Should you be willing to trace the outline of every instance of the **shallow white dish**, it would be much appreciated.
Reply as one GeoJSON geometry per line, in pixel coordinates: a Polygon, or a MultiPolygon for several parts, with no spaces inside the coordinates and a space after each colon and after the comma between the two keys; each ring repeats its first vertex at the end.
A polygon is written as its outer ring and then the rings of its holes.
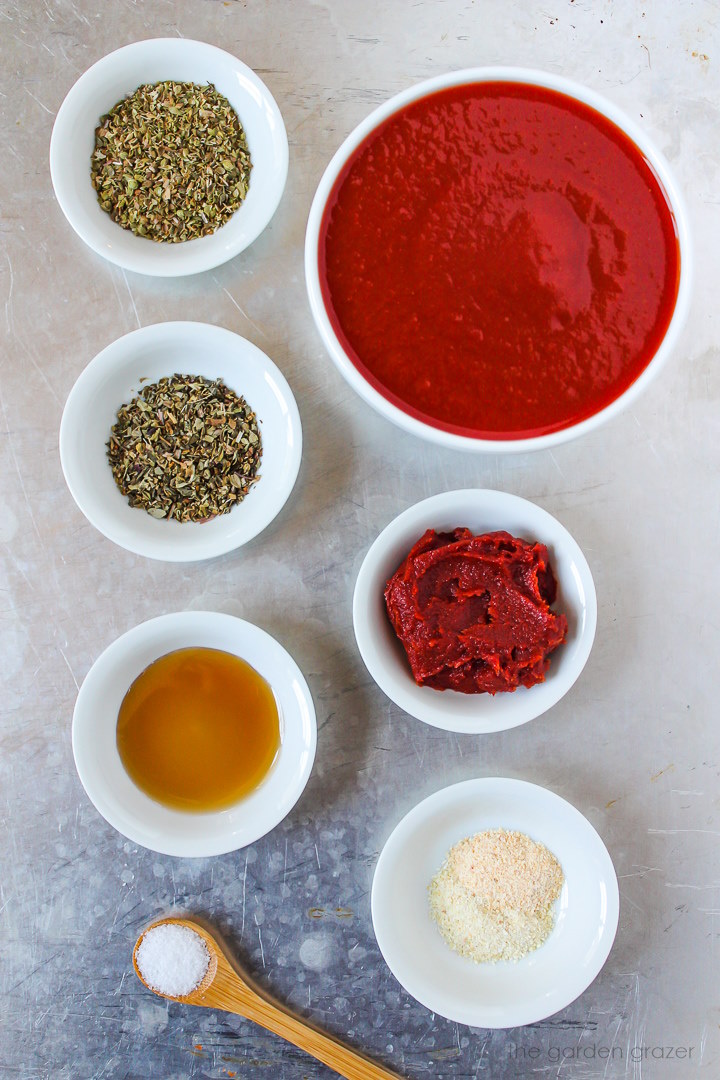
{"type": "Polygon", "coordinates": [[[81,76],[66,96],[54,124],[50,148],[50,166],[52,182],[59,205],[75,232],[96,252],[124,269],[155,276],[180,276],[208,270],[228,261],[251,244],[269,223],[282,197],[288,171],[288,143],[284,124],[276,102],[260,78],[236,57],[208,43],[178,38],[137,41],[103,57],[81,76]],[[249,191],[241,207],[225,225],[211,235],[182,243],[161,243],[139,237],[118,225],[101,209],[91,181],[90,162],[100,117],[141,85],[167,80],[212,84],[235,108],[246,134],[252,165],[249,191]]]}
{"type": "Polygon", "coordinates": [[[662,367],[676,345],[689,311],[692,287],[692,246],[688,215],[684,199],[667,162],[643,127],[637,124],[612,102],[589,88],[552,72],[514,67],[496,66],[464,69],[439,75],[416,84],[390,98],[370,113],[347,137],[330,161],[318,185],[309,214],[305,243],[305,276],[310,305],[317,330],[333,362],[350,386],[376,411],[401,428],[419,437],[457,450],[488,453],[515,453],[547,448],[584,434],[610,419],[636,400],[662,367]],[[608,405],[585,420],[549,434],[517,439],[485,439],[447,431],[412,415],[392,402],[366,379],[347,354],[334,329],[323,300],[319,268],[319,239],[325,207],[338,178],[359,145],[391,116],[412,102],[449,87],[488,81],[523,83],[549,88],[584,103],[606,117],[625,133],[648,160],[667,196],[676,222],[681,265],[679,287],[673,315],[664,337],[652,359],[633,384],[608,405]]]}
{"type": "Polygon", "coordinates": [[[251,342],[223,328],[202,323],[176,322],[155,324],[124,335],[99,353],[82,372],[68,396],[60,427],[60,458],[66,482],[79,508],[97,529],[117,544],[140,555],[168,561],[193,561],[221,555],[249,541],[271,522],[289,497],[298,473],[302,451],[302,431],[296,403],[285,378],[273,362],[251,342]],[[133,398],[147,384],[174,373],[196,375],[209,379],[222,378],[226,385],[244,397],[257,416],[263,447],[258,479],[242,502],[228,513],[203,523],[156,520],[143,510],[131,507],[116,485],[107,458],[106,444],[119,407],[133,398]]]}
{"type": "Polygon", "coordinates": [[[600,971],[612,947],[618,923],[619,901],[616,875],[609,855],[597,832],[577,809],[553,792],[525,781],[502,778],[469,780],[438,791],[411,810],[396,827],[380,854],[372,885],[372,917],[378,944],[391,971],[408,992],[429,1009],[455,1022],[486,1028],[507,1028],[538,1022],[570,1004],[587,988],[600,971]],[[519,831],[544,844],[559,859],[566,879],[557,906],[557,923],[544,946],[519,961],[480,965],[451,951],[430,916],[427,888],[453,844],[482,830],[499,827],[519,831]]]}
{"type": "Polygon", "coordinates": [[[380,534],[367,552],[357,577],[353,601],[353,622],[357,644],[365,665],[379,687],[407,713],[431,725],[453,731],[477,734],[513,728],[542,714],[563,697],[578,678],[590,654],[596,628],[597,604],[593,579],[586,560],[575,540],[557,520],[537,505],[513,495],[488,489],[464,489],[435,495],[410,507],[393,520],[380,534]],[[452,690],[440,691],[415,683],[406,655],[387,616],[384,598],[385,585],[412,547],[429,527],[441,532],[464,526],[477,534],[503,530],[528,541],[546,544],[559,589],[553,609],[568,616],[567,641],[552,654],[545,682],[508,693],[466,695],[452,690]]]}
{"type": "Polygon", "coordinates": [[[304,789],[313,764],[316,745],[316,718],[312,697],[300,669],[283,647],[261,628],[230,615],[210,612],[177,612],[142,623],[115,640],[96,660],[79,690],[73,717],[72,742],[76,767],[86,793],[101,815],[116,829],[132,841],[157,852],[180,857],[211,856],[232,851],[252,843],[275,827],[291,810],[304,789]],[[118,711],[129,686],[151,662],[170,652],[187,647],[209,647],[240,656],[268,681],[275,695],[280,716],[281,746],[269,773],[257,789],[229,809],[208,813],[185,813],[165,807],[142,792],[127,775],[117,750],[116,735],[118,711]]]}

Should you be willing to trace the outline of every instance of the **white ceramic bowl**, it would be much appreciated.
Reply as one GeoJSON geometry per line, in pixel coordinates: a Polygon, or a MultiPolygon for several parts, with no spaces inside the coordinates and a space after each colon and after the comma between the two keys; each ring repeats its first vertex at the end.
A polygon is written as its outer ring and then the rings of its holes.
{"type": "Polygon", "coordinates": [[[288,170],[288,141],[281,114],[267,87],[249,67],[227,52],[206,43],[177,38],[143,40],[126,46],[100,59],[72,86],[57,115],[50,144],[50,167],[53,186],[61,208],[73,229],[94,251],[127,270],[155,276],[181,276],[208,270],[229,260],[249,246],[269,223],[282,197],[288,170]],[[249,191],[241,207],[225,225],[209,236],[179,243],[161,243],[139,237],[115,223],[100,207],[91,179],[90,161],[100,117],[141,85],[167,80],[212,84],[234,107],[245,131],[252,163],[249,191]]]}
{"type": "Polygon", "coordinates": [[[193,561],[217,556],[239,547],[260,533],[281,510],[294,486],[302,455],[302,433],[298,410],[290,388],[276,365],[252,343],[225,329],[208,324],[179,322],[156,324],[134,331],[113,342],[92,360],[78,378],[66,402],[60,428],[60,458],[66,482],[79,508],[97,529],[120,546],[141,555],[167,561],[193,561]],[[263,447],[258,479],[241,503],[228,513],[203,523],[156,520],[140,508],[132,508],[116,486],[107,458],[106,444],[119,407],[133,398],[147,384],[174,373],[197,375],[210,379],[220,378],[245,399],[257,415],[263,447]]]}
{"type": "Polygon", "coordinates": [[[616,934],[619,910],[618,884],[612,861],[597,832],[577,809],[550,790],[517,779],[487,778],[466,781],[438,791],[411,810],[397,826],[383,848],[375,872],[372,889],[372,917],[378,944],[391,971],[408,992],[427,1008],[455,1022],[483,1028],[505,1028],[535,1023],[568,1006],[590,985],[606,961],[616,934]],[[430,916],[427,888],[451,847],[460,840],[492,827],[517,830],[544,844],[560,861],[566,879],[556,906],[556,924],[546,943],[519,961],[480,965],[451,951],[430,916]]]}
{"type": "Polygon", "coordinates": [[[303,791],[311,771],[316,747],[316,720],[312,697],[299,667],[282,646],[263,630],[231,615],[208,612],[178,612],[143,622],[118,638],[97,658],[79,690],[73,718],[72,743],[77,770],[85,791],[97,810],[114,828],[135,843],[164,854],[185,857],[219,855],[251,844],[275,827],[290,811],[303,791]],[[142,792],[125,772],[116,745],[117,714],[127,689],[150,663],[168,653],[185,647],[206,647],[226,651],[242,658],[271,684],[280,714],[281,746],[269,773],[257,789],[229,809],[208,813],[186,813],[165,807],[142,792]]]}
{"type": "Polygon", "coordinates": [[[417,84],[394,96],[374,110],[349,135],[332,158],[319,183],[309,214],[305,246],[305,275],[310,304],[317,329],[332,360],[349,385],[370,405],[387,419],[416,436],[457,450],[492,453],[523,452],[551,447],[587,432],[610,419],[633,402],[655,376],[675,347],[689,310],[692,281],[692,255],[688,216],[684,201],[668,164],[645,131],[611,102],[592,90],[554,73],[528,69],[498,66],[466,69],[434,77],[417,84]],[[581,422],[542,436],[503,440],[477,438],[445,431],[413,416],[394,404],[367,381],[349,357],[335,332],[327,312],[321,290],[318,259],[320,232],[324,211],[335,182],[360,144],[389,117],[416,100],[448,87],[487,81],[517,82],[549,88],[581,101],[606,117],[627,134],[648,160],[666,193],[676,220],[681,263],[679,289],[673,316],[656,354],[634,383],[608,406],[581,422]]]}
{"type": "Polygon", "coordinates": [[[595,588],[589,567],[577,543],[557,520],[538,506],[517,496],[493,490],[465,489],[435,495],[408,508],[386,527],[370,547],[358,573],[353,598],[353,621],[357,644],[366,667],[379,687],[407,713],[433,726],[458,732],[478,734],[513,728],[543,714],[564,696],[579,676],[589,656],[595,634],[597,611],[595,588]],[[504,530],[519,538],[546,544],[558,587],[557,599],[552,609],[565,614],[568,620],[567,641],[553,653],[544,682],[512,692],[465,694],[451,690],[440,691],[415,683],[406,655],[387,616],[384,598],[385,585],[415,543],[429,527],[441,532],[467,526],[474,534],[504,530]]]}

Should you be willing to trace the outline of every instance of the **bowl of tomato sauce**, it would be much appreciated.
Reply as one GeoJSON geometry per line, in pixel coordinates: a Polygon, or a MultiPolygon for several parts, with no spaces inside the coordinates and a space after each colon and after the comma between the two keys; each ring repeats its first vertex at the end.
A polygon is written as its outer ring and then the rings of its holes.
{"type": "Polygon", "coordinates": [[[465,70],[433,78],[403,91],[376,109],[350,134],[329,163],[315,194],[306,231],[305,266],[310,307],[323,343],[339,371],[360,396],[386,418],[415,435],[456,449],[489,452],[527,451],[549,447],[595,428],[635,400],[673,351],[688,313],[692,280],[691,240],[684,200],[668,164],[641,126],[596,92],[552,73],[496,66],[465,70]]]}

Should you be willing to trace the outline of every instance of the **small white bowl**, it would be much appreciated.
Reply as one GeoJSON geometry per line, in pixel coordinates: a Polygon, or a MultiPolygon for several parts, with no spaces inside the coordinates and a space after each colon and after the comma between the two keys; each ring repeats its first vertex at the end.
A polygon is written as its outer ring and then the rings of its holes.
{"type": "Polygon", "coordinates": [[[143,40],[126,46],[102,58],[83,74],[69,91],[56,117],[50,145],[50,166],[52,182],[59,205],[73,229],[95,252],[125,269],[148,275],[174,277],[202,272],[226,262],[249,246],[269,223],[282,197],[288,171],[288,141],[280,110],[266,86],[252,70],[229,53],[203,42],[177,38],[143,40]],[[209,236],[179,243],[164,243],[142,238],[116,224],[101,207],[91,181],[91,159],[100,118],[141,85],[167,80],[212,84],[235,108],[246,134],[252,164],[249,191],[241,207],[224,226],[209,236]]]}
{"type": "Polygon", "coordinates": [[[502,778],[469,780],[438,791],[411,810],[396,827],[380,854],[372,885],[372,918],[379,947],[394,977],[425,1007],[455,1022],[483,1028],[506,1028],[536,1023],[566,1007],[590,985],[606,961],[616,934],[619,910],[618,884],[612,861],[598,833],[578,810],[553,792],[525,781],[502,778]],[[462,839],[494,827],[517,830],[544,844],[560,861],[566,879],[556,906],[556,924],[546,943],[519,961],[478,964],[453,952],[445,942],[430,915],[427,889],[451,847],[462,839]]]}
{"type": "Polygon", "coordinates": [[[120,546],[141,555],[167,561],[193,561],[218,556],[243,545],[263,530],[281,510],[294,486],[302,455],[302,433],[298,410],[290,388],[276,365],[251,342],[221,327],[201,323],[169,322],[143,327],[116,340],[96,356],[79,376],[66,402],[60,428],[60,458],[67,485],[79,508],[97,529],[120,546]],[[241,503],[231,511],[202,524],[154,519],[142,509],[132,508],[115,483],[107,457],[107,443],[120,406],[135,397],[143,386],[175,373],[222,379],[226,385],[244,398],[256,414],[263,446],[258,479],[241,503]]]}
{"type": "Polygon", "coordinates": [[[590,654],[596,628],[597,604],[593,579],[586,560],[575,540],[555,518],[533,503],[516,496],[494,490],[464,489],[435,495],[416,504],[399,515],[379,535],[368,551],[358,574],[353,597],[353,622],[357,644],[365,665],[379,687],[407,713],[435,727],[458,732],[477,734],[509,729],[539,716],[559,701],[578,678],[590,654]],[[504,530],[517,537],[546,545],[558,586],[557,599],[552,609],[568,617],[568,638],[552,655],[544,682],[512,692],[465,694],[451,690],[440,691],[415,684],[407,657],[387,615],[384,593],[387,582],[425,530],[448,531],[465,526],[476,534],[504,530]]]}
{"type": "Polygon", "coordinates": [[[492,453],[517,453],[547,448],[584,434],[610,419],[634,402],[662,367],[676,345],[689,311],[692,286],[692,247],[688,215],[683,197],[668,164],[643,127],[637,124],[613,103],[591,89],[555,73],[525,68],[497,66],[465,69],[439,75],[416,84],[392,97],[371,112],[347,137],[329,163],[318,185],[308,219],[305,246],[305,276],[311,311],[321,339],[333,362],[347,382],[366,403],[395,425],[423,439],[462,451],[492,453]],[[361,143],[391,116],[417,100],[444,89],[478,82],[512,82],[549,88],[584,103],[606,117],[626,134],[647,159],[666,194],[676,221],[680,258],[679,288],[671,321],[653,358],[632,385],[607,406],[581,422],[542,436],[512,439],[485,439],[450,432],[418,418],[396,405],[368,381],[348,355],[334,329],[323,299],[319,267],[319,242],[324,211],[336,181],[361,143]]]}
{"type": "Polygon", "coordinates": [[[165,615],[140,624],[118,638],[99,656],[86,676],[78,695],[72,724],[72,745],[77,770],[88,797],[107,822],[133,842],[160,853],[181,857],[206,857],[225,853],[251,844],[275,827],[292,809],[304,789],[312,768],[316,746],[316,716],[310,692],[300,669],[283,647],[261,628],[227,614],[192,611],[165,615]],[[269,773],[257,789],[229,809],[208,813],[186,813],[163,806],[142,792],[127,775],[117,750],[116,735],[118,713],[127,689],[149,664],[163,655],[186,647],[208,647],[240,656],[268,681],[274,693],[280,716],[281,746],[269,773]]]}

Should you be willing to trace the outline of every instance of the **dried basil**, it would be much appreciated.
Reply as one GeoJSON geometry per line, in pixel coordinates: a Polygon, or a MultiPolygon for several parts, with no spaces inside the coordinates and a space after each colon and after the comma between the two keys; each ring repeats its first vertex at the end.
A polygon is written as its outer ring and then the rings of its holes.
{"type": "Polygon", "coordinates": [[[219,379],[211,381],[198,376],[176,374],[148,385],[133,399],[119,409],[107,445],[107,454],[116,484],[132,506],[143,509],[153,517],[200,522],[228,512],[242,500],[257,480],[262,448],[256,415],[245,401],[219,379]]]}
{"type": "Polygon", "coordinates": [[[162,242],[180,242],[211,234],[228,221],[246,197],[249,187],[251,164],[245,132],[230,102],[212,86],[168,81],[141,86],[102,117],[95,133],[95,145],[91,160],[91,178],[101,206],[119,225],[142,237],[162,242]]]}

